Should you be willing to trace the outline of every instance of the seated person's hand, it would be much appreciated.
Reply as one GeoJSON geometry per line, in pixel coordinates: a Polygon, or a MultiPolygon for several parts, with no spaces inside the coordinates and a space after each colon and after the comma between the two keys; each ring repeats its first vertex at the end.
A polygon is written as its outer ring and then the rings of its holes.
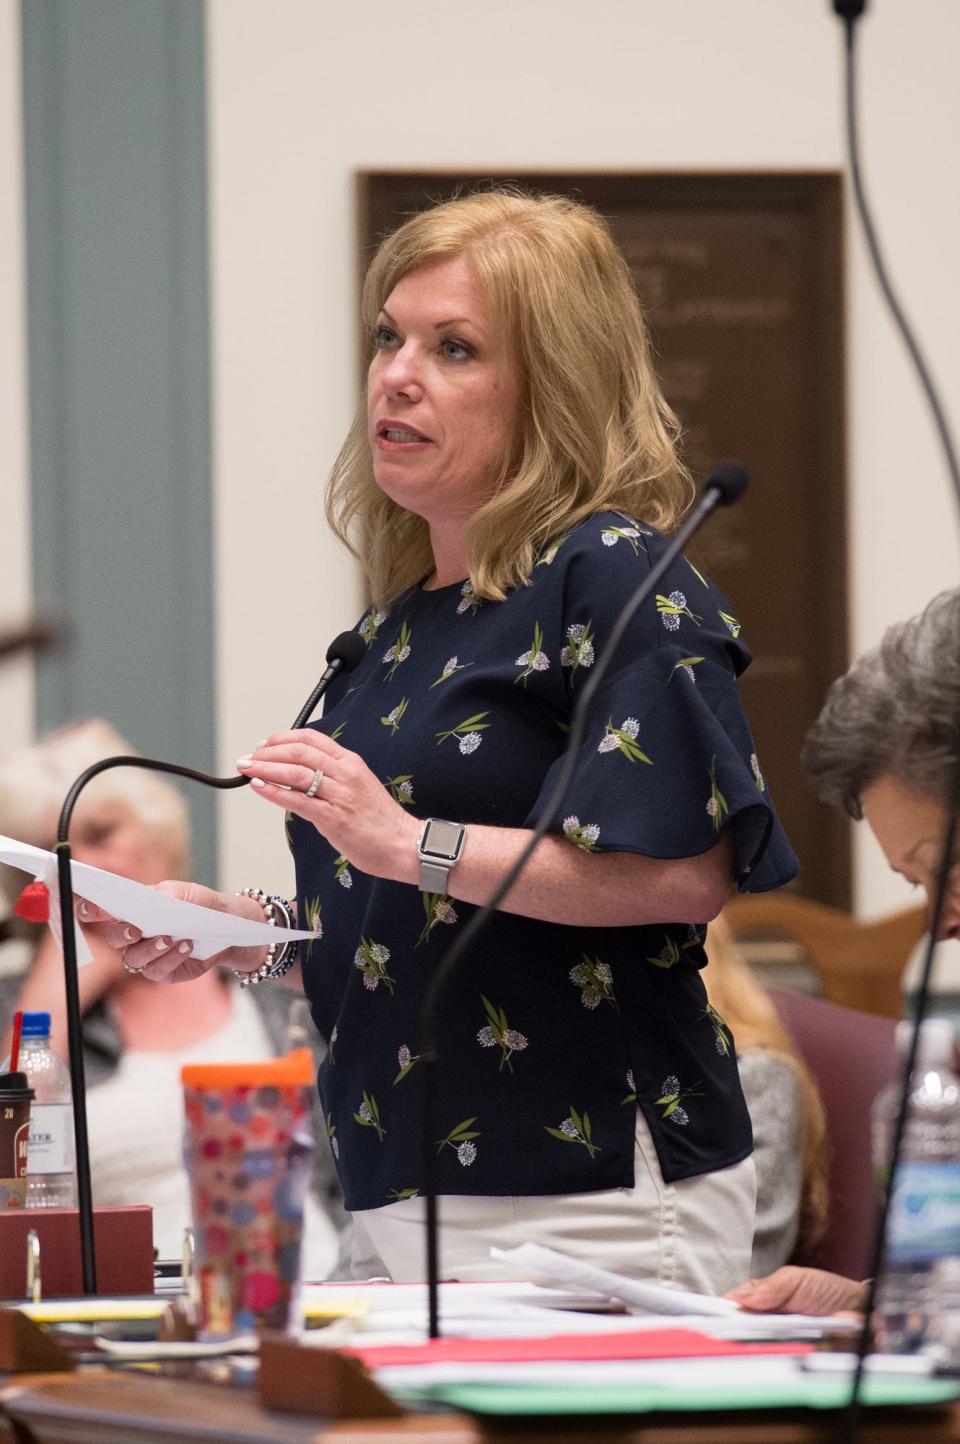
{"type": "Polygon", "coordinates": [[[728,1292],[726,1296],[736,1301],[743,1309],[751,1311],[825,1315],[860,1310],[865,1303],[866,1285],[836,1274],[814,1268],[786,1265],[764,1278],[745,1281],[728,1292]]]}
{"type": "MultiPolygon", "coordinates": [[[[206,959],[192,957],[192,941],[168,936],[145,937],[135,925],[116,918],[87,900],[76,899],[75,914],[85,931],[91,932],[119,952],[123,966],[128,973],[138,973],[151,981],[168,983],[189,981],[218,966],[228,966],[242,972],[256,970],[264,960],[266,949],[262,946],[247,948],[228,948],[206,959]]],[[[196,905],[262,922],[264,917],[262,908],[253,898],[216,891],[192,882],[167,881],[157,884],[157,890],[196,905]]]]}

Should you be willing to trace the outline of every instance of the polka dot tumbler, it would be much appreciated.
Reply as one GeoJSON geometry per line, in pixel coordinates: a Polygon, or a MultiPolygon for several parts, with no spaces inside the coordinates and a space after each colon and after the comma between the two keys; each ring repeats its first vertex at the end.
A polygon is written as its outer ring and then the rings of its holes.
{"type": "Polygon", "coordinates": [[[305,1193],[309,1185],[313,1144],[310,1128],[310,1090],[313,1084],[313,1064],[307,1049],[264,1063],[186,1066],[181,1070],[185,1105],[184,1160],[191,1186],[201,1337],[211,1339],[267,1328],[284,1330],[295,1323],[291,1311],[299,1276],[305,1193]]]}

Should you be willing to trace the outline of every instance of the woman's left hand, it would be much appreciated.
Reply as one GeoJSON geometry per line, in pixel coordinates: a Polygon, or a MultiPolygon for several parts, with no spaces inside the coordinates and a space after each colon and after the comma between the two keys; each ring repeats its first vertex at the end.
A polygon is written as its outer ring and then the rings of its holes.
{"type": "Polygon", "coordinates": [[[250,778],[255,793],[312,824],[349,863],[367,874],[389,880],[416,883],[418,875],[417,846],[421,824],[399,804],[361,758],[321,732],[305,729],[271,734],[252,753],[237,760],[237,771],[250,778]]]}

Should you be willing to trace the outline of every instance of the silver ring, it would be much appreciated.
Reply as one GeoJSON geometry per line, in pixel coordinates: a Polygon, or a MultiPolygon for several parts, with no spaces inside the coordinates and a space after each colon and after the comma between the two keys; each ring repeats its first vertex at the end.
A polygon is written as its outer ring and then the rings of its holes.
{"type": "Polygon", "coordinates": [[[126,960],[127,947],[121,950],[121,963],[125,971],[132,975],[139,975],[144,972],[144,967],[134,967],[128,964],[126,960]]]}
{"type": "Polygon", "coordinates": [[[311,799],[315,797],[318,791],[325,774],[322,769],[317,769],[314,773],[313,777],[309,786],[305,791],[305,796],[311,799]]]}

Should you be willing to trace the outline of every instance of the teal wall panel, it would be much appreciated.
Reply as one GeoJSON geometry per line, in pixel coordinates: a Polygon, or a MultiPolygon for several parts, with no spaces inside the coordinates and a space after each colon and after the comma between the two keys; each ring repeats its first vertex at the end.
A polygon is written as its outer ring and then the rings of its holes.
{"type": "MultiPolygon", "coordinates": [[[[65,612],[72,630],[70,647],[39,664],[36,719],[43,730],[81,716],[105,715],[144,753],[211,770],[214,760],[213,635],[203,0],[22,0],[30,392],[35,588],[37,607],[65,612]]],[[[215,880],[215,795],[185,784],[194,819],[195,876],[215,880]]]]}

